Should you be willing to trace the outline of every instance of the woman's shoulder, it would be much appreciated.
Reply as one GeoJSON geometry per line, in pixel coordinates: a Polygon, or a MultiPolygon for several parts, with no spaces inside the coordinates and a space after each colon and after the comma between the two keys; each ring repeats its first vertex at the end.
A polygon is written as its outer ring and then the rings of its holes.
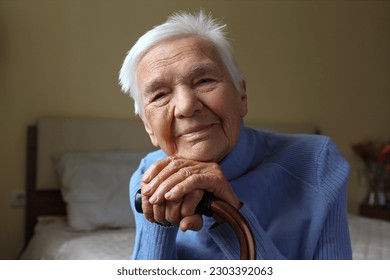
{"type": "Polygon", "coordinates": [[[349,163],[344,157],[335,143],[330,137],[321,135],[290,135],[281,137],[286,137],[285,144],[280,147],[280,151],[278,152],[274,162],[286,169],[289,173],[314,187],[323,197],[329,207],[338,201],[341,193],[345,191],[345,187],[349,177],[350,169],[349,163]]]}
{"type": "Polygon", "coordinates": [[[289,134],[277,132],[269,130],[259,130],[253,129],[253,131],[259,139],[264,142],[267,148],[271,154],[292,155],[296,153],[300,155],[306,155],[310,154],[315,156],[319,154],[322,150],[332,140],[327,136],[316,134],[289,134]]]}
{"type": "Polygon", "coordinates": [[[265,140],[267,155],[265,162],[278,165],[290,173],[313,184],[317,184],[323,180],[323,176],[326,172],[329,175],[336,175],[331,173],[335,173],[329,171],[337,170],[337,176],[347,178],[349,171],[349,167],[347,162],[336,145],[330,137],[322,135],[302,134],[284,134],[271,131],[256,130],[257,136],[265,140]]]}

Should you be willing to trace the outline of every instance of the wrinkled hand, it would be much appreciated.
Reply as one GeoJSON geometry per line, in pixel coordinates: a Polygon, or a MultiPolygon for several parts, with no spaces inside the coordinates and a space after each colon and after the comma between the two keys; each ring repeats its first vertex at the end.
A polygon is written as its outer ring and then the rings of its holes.
{"type": "Polygon", "coordinates": [[[216,163],[199,162],[186,159],[182,159],[174,157],[168,157],[152,164],[142,177],[141,187],[142,199],[142,207],[144,215],[150,222],[157,222],[163,224],[168,224],[179,225],[181,230],[200,230],[204,224],[200,214],[195,214],[196,207],[202,198],[204,191],[212,192],[214,196],[226,201],[238,210],[242,206],[221,170],[220,166],[216,163]]]}

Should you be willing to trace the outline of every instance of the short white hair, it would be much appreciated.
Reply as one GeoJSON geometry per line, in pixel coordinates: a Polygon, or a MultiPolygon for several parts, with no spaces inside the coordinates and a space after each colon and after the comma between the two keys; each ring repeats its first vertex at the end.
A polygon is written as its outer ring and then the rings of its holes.
{"type": "Polygon", "coordinates": [[[231,47],[226,37],[226,25],[218,23],[209,15],[206,15],[202,10],[196,14],[184,12],[175,13],[168,18],[166,22],[153,28],[143,35],[138,40],[129,51],[124,61],[119,74],[119,81],[123,92],[131,96],[134,100],[135,113],[139,115],[143,115],[143,104],[136,78],[136,68],[139,61],[143,55],[155,45],[162,41],[173,37],[184,36],[197,36],[210,43],[215,47],[230,75],[235,88],[240,91],[244,78],[243,74],[235,62],[231,47]]]}

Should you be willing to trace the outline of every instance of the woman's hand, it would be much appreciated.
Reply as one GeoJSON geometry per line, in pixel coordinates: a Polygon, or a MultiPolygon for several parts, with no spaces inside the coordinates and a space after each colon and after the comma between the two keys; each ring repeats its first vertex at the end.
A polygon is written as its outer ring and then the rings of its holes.
{"type": "Polygon", "coordinates": [[[203,195],[204,191],[212,192],[216,198],[217,197],[227,202],[237,209],[241,208],[241,204],[221,170],[220,166],[216,163],[197,162],[190,160],[172,157],[168,157],[152,164],[148,170],[143,175],[141,184],[142,202],[142,206],[145,217],[150,221],[165,224],[169,223],[175,225],[179,225],[182,230],[201,230],[203,223],[200,214],[195,214],[195,210],[203,195]]]}

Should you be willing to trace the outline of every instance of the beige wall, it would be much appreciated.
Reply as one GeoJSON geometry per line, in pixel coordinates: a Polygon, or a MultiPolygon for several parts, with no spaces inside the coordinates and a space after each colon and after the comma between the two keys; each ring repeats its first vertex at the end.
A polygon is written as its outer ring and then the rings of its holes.
{"type": "Polygon", "coordinates": [[[349,210],[355,212],[366,191],[358,176],[359,162],[350,150],[351,143],[367,138],[390,139],[389,54],[389,1],[211,1],[130,1],[44,0],[8,1],[0,0],[0,225],[0,258],[14,258],[22,246],[23,232],[23,210],[10,207],[11,192],[24,188],[26,126],[35,122],[39,117],[51,115],[67,115],[133,118],[132,103],[127,97],[121,94],[117,81],[117,74],[126,51],[143,32],[166,18],[172,11],[180,9],[195,10],[201,7],[228,23],[237,59],[247,77],[250,112],[247,119],[251,121],[292,122],[308,122],[317,124],[323,133],[331,136],[351,163],[352,169],[348,192],[349,210]]]}

